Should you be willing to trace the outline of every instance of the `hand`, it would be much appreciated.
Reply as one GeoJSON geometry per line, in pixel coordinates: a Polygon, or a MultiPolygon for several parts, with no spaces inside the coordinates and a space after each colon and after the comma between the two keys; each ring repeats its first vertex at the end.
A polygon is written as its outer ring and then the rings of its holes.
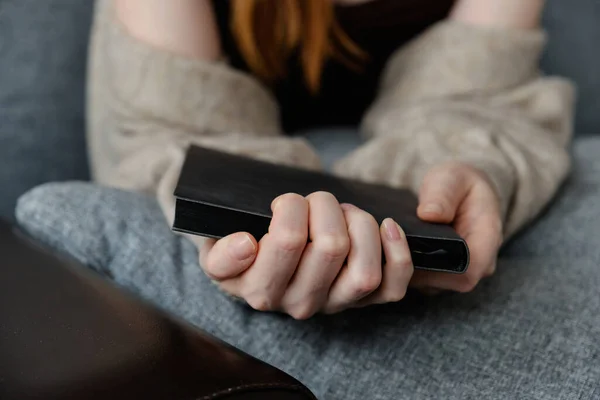
{"type": "Polygon", "coordinates": [[[503,227],[498,198],[487,178],[478,170],[465,164],[455,163],[445,163],[430,170],[425,177],[419,193],[419,205],[417,213],[420,218],[426,221],[438,223],[451,223],[459,234],[466,240],[470,250],[470,265],[466,273],[461,275],[422,271],[415,272],[410,285],[428,292],[442,290],[465,292],[472,291],[480,280],[491,275],[495,272],[498,251],[502,243],[503,235],[503,227]]]}
{"type": "Polygon", "coordinates": [[[317,192],[305,197],[294,194],[288,194],[278,197],[272,204],[273,217],[268,232],[258,243],[251,235],[242,232],[233,234],[218,241],[210,240],[205,241],[200,251],[200,263],[207,274],[226,292],[243,299],[256,310],[284,312],[297,319],[306,319],[318,312],[333,313],[352,307],[360,307],[368,304],[398,301],[404,297],[413,268],[405,236],[396,223],[389,218],[380,227],[371,215],[351,205],[340,205],[333,195],[323,192],[317,192]],[[382,246],[385,253],[387,264],[382,270],[382,246]]]}

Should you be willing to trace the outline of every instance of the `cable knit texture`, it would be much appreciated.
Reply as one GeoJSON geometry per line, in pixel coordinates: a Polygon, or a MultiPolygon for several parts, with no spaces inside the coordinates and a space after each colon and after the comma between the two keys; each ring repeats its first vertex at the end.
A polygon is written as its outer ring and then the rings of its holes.
{"type": "MultiPolygon", "coordinates": [[[[574,89],[571,83],[563,79],[542,76],[536,68],[546,40],[544,32],[484,28],[443,20],[395,53],[388,62],[377,99],[363,119],[362,130],[369,139],[367,143],[337,163],[334,170],[338,175],[418,190],[425,173],[432,165],[445,161],[462,161],[478,168],[488,176],[500,197],[507,238],[537,215],[557,191],[570,169],[569,145],[572,132],[574,89]]],[[[157,196],[170,222],[173,215],[173,192],[187,145],[194,143],[273,162],[313,169],[321,168],[317,155],[303,139],[282,136],[277,105],[268,90],[250,76],[233,69],[225,63],[210,63],[184,58],[145,44],[131,36],[116,19],[109,0],[99,0],[97,5],[89,65],[88,131],[93,173],[97,181],[108,185],[147,192],[157,196]]]]}

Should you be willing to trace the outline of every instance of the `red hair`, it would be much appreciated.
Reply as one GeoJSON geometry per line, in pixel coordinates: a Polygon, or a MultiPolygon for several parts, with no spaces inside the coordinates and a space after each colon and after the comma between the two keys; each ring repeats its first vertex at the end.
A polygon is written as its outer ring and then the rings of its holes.
{"type": "Polygon", "coordinates": [[[232,0],[231,28],[241,53],[252,72],[265,81],[272,82],[284,76],[286,72],[286,61],[293,51],[298,51],[307,87],[314,93],[320,89],[322,70],[327,59],[331,57],[338,59],[350,67],[356,68],[365,55],[361,49],[347,36],[335,19],[334,7],[331,0],[232,0]]]}

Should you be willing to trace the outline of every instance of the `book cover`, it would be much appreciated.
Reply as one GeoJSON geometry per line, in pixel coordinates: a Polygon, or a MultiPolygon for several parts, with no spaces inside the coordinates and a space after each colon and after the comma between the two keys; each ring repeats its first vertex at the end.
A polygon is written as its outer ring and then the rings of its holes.
{"type": "Polygon", "coordinates": [[[242,231],[250,233],[258,240],[267,233],[272,214],[270,207],[272,200],[285,193],[296,193],[304,196],[317,191],[326,191],[332,193],[340,203],[350,203],[372,214],[380,224],[386,218],[393,218],[405,231],[414,266],[419,269],[456,273],[465,273],[469,263],[469,251],[466,243],[451,226],[424,222],[416,216],[418,201],[416,196],[408,190],[350,180],[323,173],[303,170],[269,163],[192,145],[188,150],[175,192],[176,204],[173,230],[208,237],[221,238],[233,233],[242,231]]]}

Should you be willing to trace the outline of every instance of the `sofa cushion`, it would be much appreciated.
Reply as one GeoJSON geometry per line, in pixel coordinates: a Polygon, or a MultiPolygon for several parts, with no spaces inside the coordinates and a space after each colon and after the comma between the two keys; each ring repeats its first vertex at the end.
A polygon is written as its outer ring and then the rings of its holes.
{"type": "Polygon", "coordinates": [[[543,61],[542,66],[545,72],[571,78],[577,83],[579,96],[577,108],[577,116],[575,129],[578,135],[587,134],[600,134],[600,69],[600,53],[597,49],[600,36],[600,1],[594,0],[548,0],[544,16],[544,24],[549,34],[549,41],[543,61]]]}
{"type": "Polygon", "coordinates": [[[503,251],[503,255],[515,257],[557,257],[567,262],[572,259],[588,257],[600,261],[600,248],[598,244],[598,228],[600,224],[600,157],[600,137],[591,136],[575,138],[573,151],[574,157],[573,168],[571,174],[552,203],[530,228],[513,238],[503,251]]]}
{"type": "Polygon", "coordinates": [[[93,1],[49,0],[0,0],[0,96],[0,159],[2,163],[0,170],[0,217],[12,219],[16,198],[31,187],[47,181],[88,178],[88,170],[84,134],[84,90],[85,58],[93,1]]]}
{"type": "Polygon", "coordinates": [[[577,174],[544,220],[534,226],[503,253],[495,275],[481,283],[473,293],[426,298],[414,297],[400,303],[327,316],[319,316],[306,321],[293,321],[275,313],[257,313],[224,295],[198,267],[198,254],[192,243],[170,231],[156,202],[149,197],[88,184],[47,184],[29,192],[20,199],[18,209],[19,222],[30,235],[74,257],[120,285],[250,354],[282,369],[304,382],[322,399],[430,399],[435,398],[454,399],[598,399],[600,374],[599,318],[600,250],[595,235],[599,221],[600,163],[594,156],[600,148],[600,137],[576,139],[577,174]]]}

